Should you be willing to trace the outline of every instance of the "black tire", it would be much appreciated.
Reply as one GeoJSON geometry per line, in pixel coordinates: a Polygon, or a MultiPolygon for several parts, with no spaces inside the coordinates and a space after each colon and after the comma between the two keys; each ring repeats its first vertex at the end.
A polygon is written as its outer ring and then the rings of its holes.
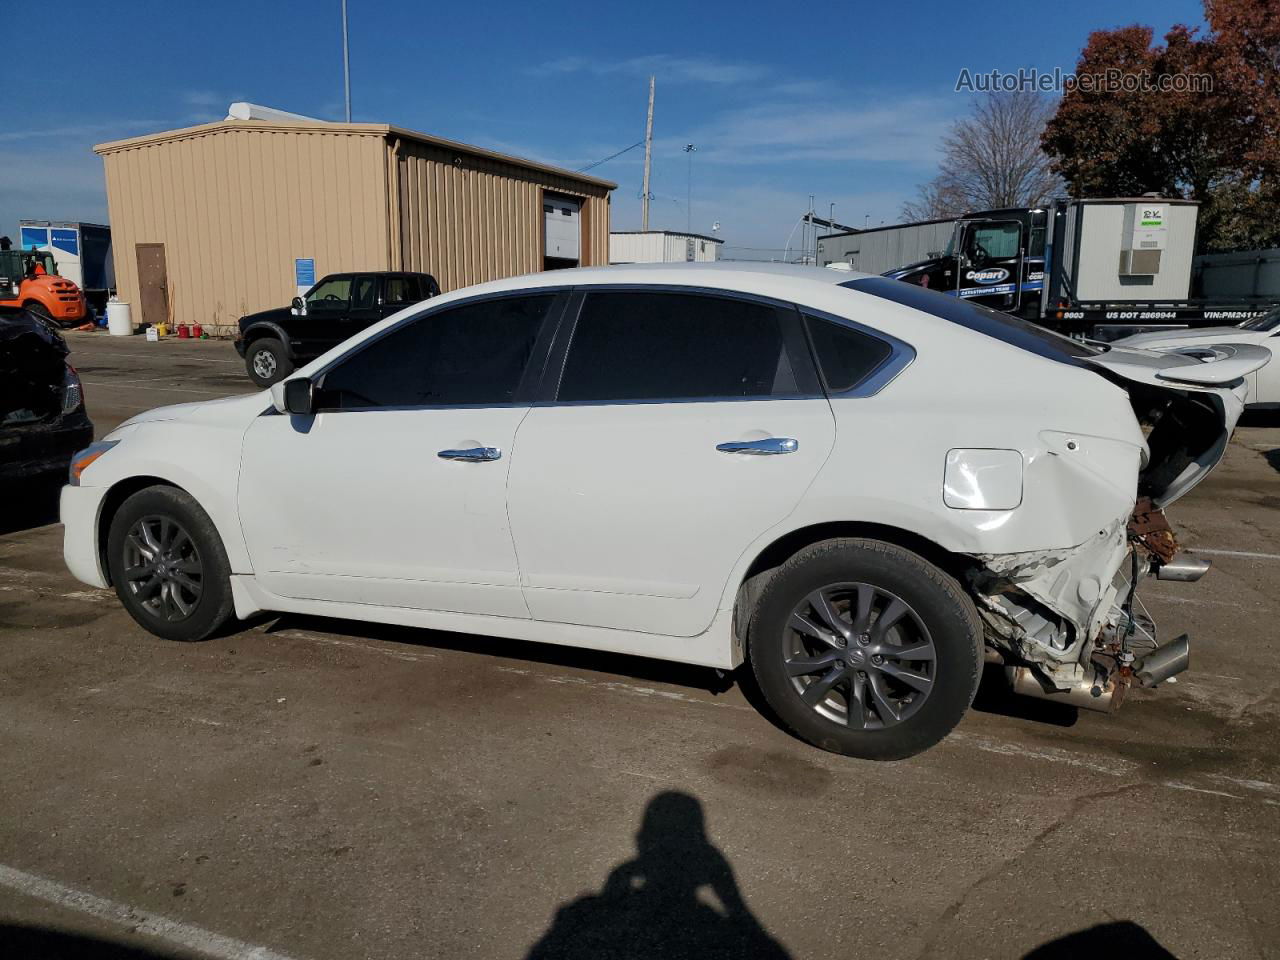
{"type": "Polygon", "coordinates": [[[188,642],[206,639],[231,617],[233,610],[229,563],[218,532],[207,514],[190,495],[174,487],[153,485],[126,498],[112,518],[107,539],[107,566],[117,595],[133,619],[146,630],[165,639],[188,642]],[[153,550],[139,525],[145,525],[155,542],[169,549],[153,550]],[[195,592],[182,583],[183,576],[188,584],[199,584],[195,592]]]}
{"type": "Polygon", "coordinates": [[[779,720],[802,739],[825,750],[866,759],[896,760],[922,752],[942,740],[959,722],[976,695],[983,662],[982,627],[974,604],[952,577],[909,550],[875,540],[835,539],[808,546],[783,564],[766,584],[748,625],[748,659],[762,695],[779,720]],[[812,603],[814,597],[831,601],[822,615],[812,603]],[[841,625],[825,630],[826,620],[833,615],[841,619],[841,625]],[[894,654],[920,652],[922,659],[894,654]],[[877,628],[882,615],[888,627],[877,628]]]}
{"type": "Polygon", "coordinates": [[[246,349],[245,356],[246,369],[251,380],[260,387],[266,388],[288,376],[294,369],[294,365],[284,344],[274,337],[261,337],[250,342],[246,349]]]}
{"type": "Polygon", "coordinates": [[[42,304],[38,302],[27,302],[22,306],[26,311],[44,323],[52,329],[59,332],[61,325],[55,321],[48,309],[42,304]]]}

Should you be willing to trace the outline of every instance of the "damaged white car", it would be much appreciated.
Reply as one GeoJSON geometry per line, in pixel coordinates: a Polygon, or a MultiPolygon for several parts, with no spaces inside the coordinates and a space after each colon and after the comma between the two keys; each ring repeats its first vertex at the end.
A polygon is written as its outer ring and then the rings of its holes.
{"type": "Polygon", "coordinates": [[[80,580],[114,590],[136,621],[163,638],[197,640],[261,611],[343,617],[577,646],[731,669],[746,663],[775,714],[803,739],[826,749],[867,758],[904,758],[942,740],[971,705],[985,657],[1002,661],[1019,692],[1110,710],[1132,683],[1154,685],[1187,666],[1186,637],[1154,647],[1150,629],[1129,611],[1142,576],[1196,580],[1206,565],[1180,554],[1161,510],[1200,481],[1222,457],[1244,397],[1243,379],[1271,357],[1265,348],[1244,345],[1198,357],[1089,347],[951,297],[883,278],[764,264],[689,264],[562,271],[493,282],[436,298],[379,323],[261,394],[159,409],[131,420],[77,457],[62,498],[66,562],[80,580]]]}

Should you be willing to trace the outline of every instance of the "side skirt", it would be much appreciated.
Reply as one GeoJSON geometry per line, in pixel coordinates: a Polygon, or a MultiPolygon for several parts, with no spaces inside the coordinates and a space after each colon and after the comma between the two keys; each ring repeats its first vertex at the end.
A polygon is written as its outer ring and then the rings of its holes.
{"type": "Polygon", "coordinates": [[[732,632],[732,608],[719,611],[707,632],[691,638],[523,619],[379,606],[368,604],[286,598],[269,593],[250,575],[234,575],[230,578],[237,618],[244,619],[261,612],[288,613],[396,625],[555,644],[586,649],[640,656],[719,669],[733,669],[741,659],[734,654],[732,632]]]}

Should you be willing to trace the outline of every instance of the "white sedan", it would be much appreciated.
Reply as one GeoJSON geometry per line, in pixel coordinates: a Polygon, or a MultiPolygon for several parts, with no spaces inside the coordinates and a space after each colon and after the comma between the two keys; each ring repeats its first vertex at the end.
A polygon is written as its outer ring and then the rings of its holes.
{"type": "MultiPolygon", "coordinates": [[[[1236,326],[1155,331],[1134,335],[1116,342],[1118,346],[1155,350],[1163,352],[1180,352],[1195,357],[1205,358],[1216,357],[1214,347],[1224,344],[1243,344],[1263,347],[1274,353],[1280,350],[1280,309],[1276,309],[1236,326]]],[[[1245,379],[1248,390],[1246,405],[1258,409],[1280,409],[1280,363],[1272,363],[1249,374],[1245,379]]]]}
{"type": "Polygon", "coordinates": [[[1213,361],[1113,348],[1104,352],[949,296],[879,277],[761,263],[593,268],[500,280],[439,297],[374,325],[261,394],[161,408],[134,418],[76,457],[62,500],[66,564],[81,581],[114,590],[135,621],[162,638],[197,641],[261,610],[338,617],[548,642],[731,669],[746,663],[772,709],[799,737],[829,750],[876,759],[907,757],[943,739],[972,703],[984,659],[1003,661],[1017,691],[1099,709],[1113,709],[1130,683],[1155,684],[1186,666],[1186,637],[1156,647],[1149,630],[1127,630],[1136,574],[1194,580],[1204,566],[1179,556],[1159,512],[1217,465],[1242,405],[1241,379],[1270,357],[1243,346],[1213,361]]]}

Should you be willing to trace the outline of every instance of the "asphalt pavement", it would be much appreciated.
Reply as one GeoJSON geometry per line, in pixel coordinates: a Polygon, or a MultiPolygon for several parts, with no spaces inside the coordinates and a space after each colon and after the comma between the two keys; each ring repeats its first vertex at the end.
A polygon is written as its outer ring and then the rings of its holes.
{"type": "MultiPolygon", "coordinates": [[[[488,638],[296,617],[263,618],[203,644],[164,643],[139,629],[111,594],[74,582],[61,563],[61,531],[46,505],[57,489],[6,506],[0,559],[0,955],[23,957],[491,958],[772,957],[813,958],[1280,957],[1280,629],[1280,417],[1248,417],[1216,474],[1169,511],[1182,542],[1215,562],[1200,584],[1146,582],[1139,594],[1165,637],[1192,634],[1192,670],[1155,692],[1137,691],[1114,717],[1009,697],[991,675],[975,708],[943,745],[908,761],[879,764],[831,756],[799,742],[760,717],[731,675],[661,662],[488,638]]],[[[72,334],[68,339],[100,434],[142,409],[253,390],[230,344],[72,334]]]]}

